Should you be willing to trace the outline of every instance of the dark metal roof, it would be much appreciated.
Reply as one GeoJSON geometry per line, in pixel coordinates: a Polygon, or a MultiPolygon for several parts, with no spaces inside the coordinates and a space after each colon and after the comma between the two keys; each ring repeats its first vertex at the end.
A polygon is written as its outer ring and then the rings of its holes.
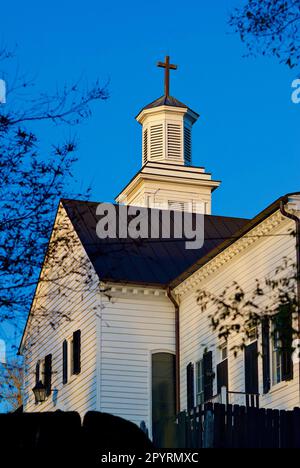
{"type": "MultiPolygon", "coordinates": [[[[186,239],[176,239],[172,238],[164,239],[98,239],[96,232],[96,225],[100,218],[95,214],[98,203],[70,200],[62,200],[63,205],[100,279],[106,281],[166,286],[199,260],[213,250],[226,239],[230,238],[249,221],[243,219],[209,215],[205,215],[204,229],[205,233],[205,239],[204,246],[197,250],[187,250],[185,245],[186,239]]],[[[171,211],[171,226],[174,221],[174,213],[171,211]]],[[[116,211],[120,208],[116,205],[116,211]]]]}
{"type": "MultiPolygon", "coordinates": [[[[158,107],[162,106],[166,106],[182,108],[186,108],[191,110],[189,107],[175,98],[171,96],[166,96],[164,95],[142,108],[141,112],[144,110],[158,107]]],[[[200,115],[193,111],[192,111],[195,115],[200,115]]]]}

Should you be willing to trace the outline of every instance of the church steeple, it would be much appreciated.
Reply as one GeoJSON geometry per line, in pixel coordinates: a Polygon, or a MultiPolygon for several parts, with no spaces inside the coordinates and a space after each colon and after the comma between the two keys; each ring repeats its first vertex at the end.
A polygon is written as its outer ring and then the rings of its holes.
{"type": "Polygon", "coordinates": [[[177,70],[177,65],[171,64],[169,56],[167,56],[164,63],[160,62],[156,65],[165,69],[164,95],[143,108],[136,117],[137,121],[142,125],[142,168],[116,198],[116,202],[131,205],[167,209],[179,209],[207,214],[211,214],[211,194],[219,186],[221,182],[213,180],[210,173],[206,173],[204,168],[192,166],[192,126],[198,120],[199,115],[187,106],[170,95],[170,70],[177,70]]]}
{"type": "Polygon", "coordinates": [[[170,95],[170,70],[177,70],[177,65],[171,64],[169,56],[166,56],[165,62],[158,62],[157,66],[165,69],[164,90],[164,95],[143,108],[135,119],[142,125],[143,142],[142,145],[142,165],[145,165],[148,161],[167,162],[180,165],[191,165],[192,161],[192,126],[200,116],[187,106],[170,95]]]}

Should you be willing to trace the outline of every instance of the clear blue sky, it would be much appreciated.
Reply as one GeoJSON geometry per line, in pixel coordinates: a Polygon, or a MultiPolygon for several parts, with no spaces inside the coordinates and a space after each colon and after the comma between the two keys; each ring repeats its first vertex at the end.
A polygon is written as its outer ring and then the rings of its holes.
{"type": "Polygon", "coordinates": [[[154,65],[168,53],[173,61],[179,65],[178,71],[172,73],[171,93],[202,115],[194,128],[193,141],[193,165],[204,165],[214,178],[222,180],[222,186],[214,193],[213,212],[217,214],[247,217],[253,216],[280,195],[300,189],[299,176],[299,128],[300,106],[291,103],[291,83],[297,74],[272,60],[264,58],[255,59],[243,58],[245,50],[238,36],[230,33],[227,21],[230,10],[240,4],[241,0],[191,1],[109,1],[93,0],[80,1],[53,0],[49,2],[28,0],[22,1],[2,2],[0,40],[11,46],[17,44],[20,69],[36,77],[40,88],[50,92],[66,83],[71,83],[79,77],[89,81],[98,77],[105,82],[109,77],[111,98],[95,107],[92,119],[77,129],[80,140],[79,162],[75,171],[82,185],[92,183],[93,200],[111,201],[141,166],[141,128],[134,118],[140,108],[161,95],[163,88],[163,72],[154,65]]]}

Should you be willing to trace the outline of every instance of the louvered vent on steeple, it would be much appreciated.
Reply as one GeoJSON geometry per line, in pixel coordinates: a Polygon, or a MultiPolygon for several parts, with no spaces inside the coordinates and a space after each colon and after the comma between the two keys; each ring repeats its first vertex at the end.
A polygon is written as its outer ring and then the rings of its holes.
{"type": "Polygon", "coordinates": [[[145,129],[143,135],[143,165],[145,165],[147,163],[148,159],[148,129],[145,129]]]}
{"type": "Polygon", "coordinates": [[[182,159],[182,148],[181,127],[182,129],[181,124],[175,124],[167,123],[167,155],[168,159],[178,160],[182,159]]]}
{"type": "Polygon", "coordinates": [[[150,128],[150,159],[153,160],[159,160],[163,158],[163,124],[160,124],[156,125],[152,125],[150,128]]]}
{"type": "Polygon", "coordinates": [[[184,129],[184,160],[186,165],[191,165],[192,160],[191,147],[191,129],[185,126],[184,129]]]}

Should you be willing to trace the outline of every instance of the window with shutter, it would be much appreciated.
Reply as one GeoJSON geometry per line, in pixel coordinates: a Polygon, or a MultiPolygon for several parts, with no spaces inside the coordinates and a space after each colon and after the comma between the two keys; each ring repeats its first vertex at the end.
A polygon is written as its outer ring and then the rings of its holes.
{"type": "Polygon", "coordinates": [[[273,323],[272,342],[272,384],[275,385],[279,383],[285,379],[283,379],[283,375],[282,362],[283,364],[282,355],[282,347],[280,337],[280,333],[276,326],[273,323]]]}
{"type": "Polygon", "coordinates": [[[193,363],[189,363],[187,366],[186,370],[187,384],[187,408],[189,412],[194,406],[194,367],[193,363]]]}
{"type": "Polygon", "coordinates": [[[292,314],[289,305],[282,305],[278,314],[274,317],[273,322],[272,345],[272,361],[273,383],[274,385],[282,381],[288,381],[293,379],[293,363],[292,359],[293,349],[293,335],[292,314]]]}
{"type": "Polygon", "coordinates": [[[217,392],[219,396],[221,393],[222,388],[225,387],[228,391],[228,347],[226,342],[225,342],[220,345],[219,350],[219,363],[216,368],[217,372],[217,392]]]}
{"type": "Polygon", "coordinates": [[[213,383],[214,379],[213,364],[213,356],[211,351],[209,352],[208,352],[203,355],[204,375],[204,398],[205,402],[209,401],[213,396],[213,383]]]}
{"type": "Polygon", "coordinates": [[[48,397],[51,393],[52,377],[52,354],[50,354],[45,357],[44,366],[44,385],[46,390],[46,394],[48,397]]]}
{"type": "Polygon", "coordinates": [[[203,358],[196,363],[196,405],[199,405],[204,403],[204,383],[203,364],[203,358]]]}
{"type": "Polygon", "coordinates": [[[82,331],[78,330],[73,333],[73,370],[72,374],[79,374],[81,371],[81,332],[82,331]]]}
{"type": "Polygon", "coordinates": [[[64,340],[63,343],[62,347],[63,361],[63,373],[62,380],[63,384],[66,384],[68,381],[68,344],[67,340],[64,340]]]}

